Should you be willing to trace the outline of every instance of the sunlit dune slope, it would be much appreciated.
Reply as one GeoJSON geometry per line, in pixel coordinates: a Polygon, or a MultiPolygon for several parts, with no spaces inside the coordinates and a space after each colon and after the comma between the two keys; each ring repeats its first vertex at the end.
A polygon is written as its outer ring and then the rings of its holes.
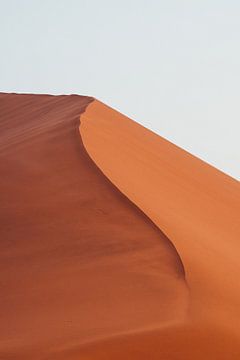
{"type": "MultiPolygon", "coordinates": [[[[90,121],[84,120],[83,126],[85,143],[95,161],[97,149],[102,144],[101,125],[104,115],[97,124],[102,105],[95,102],[90,97],[0,94],[0,162],[1,174],[0,181],[1,197],[0,220],[1,237],[0,248],[0,282],[1,286],[0,309],[0,359],[38,360],[59,358],[69,360],[73,349],[78,348],[77,359],[86,359],[84,344],[120,336],[124,334],[169,328],[184,324],[188,315],[189,294],[181,259],[171,242],[156,225],[106,178],[89,157],[79,135],[79,117],[90,105],[90,121]],[[91,134],[92,125],[97,128],[91,134]]],[[[137,200],[121,186],[123,178],[129,184],[134,175],[121,164],[122,157],[116,158],[107,137],[103,152],[99,151],[100,158],[107,152],[103,171],[116,177],[115,170],[119,165],[119,181],[115,183],[133,200],[137,200]]],[[[140,189],[133,177],[132,181],[136,186],[136,192],[143,202],[137,204],[151,216],[146,200],[154,194],[157,203],[162,191],[155,193],[155,189],[150,189],[142,173],[138,180],[142,184],[140,189]],[[143,191],[141,198],[139,190],[143,191]]],[[[102,134],[113,135],[119,150],[123,151],[125,166],[130,165],[125,149],[126,141],[121,145],[112,130],[103,121],[102,134]]],[[[158,215],[166,217],[169,207],[163,212],[165,197],[158,215]]],[[[180,230],[174,225],[170,236],[175,234],[180,230]]],[[[167,231],[172,217],[163,227],[167,231]]],[[[98,351],[89,358],[98,359],[98,351]]],[[[131,139],[132,127],[126,129],[131,139]]],[[[135,152],[135,144],[132,149],[131,157],[135,152]]],[[[149,158],[150,169],[154,166],[149,158]]],[[[143,142],[145,149],[149,146],[143,142]]],[[[142,163],[136,159],[136,164],[142,163]]]]}
{"type": "Polygon", "coordinates": [[[191,321],[204,324],[208,323],[216,325],[225,331],[240,335],[240,288],[238,279],[240,278],[240,224],[239,220],[240,200],[240,187],[237,181],[150,131],[95,99],[89,106],[81,119],[80,131],[85,148],[93,160],[106,176],[156,224],[171,240],[176,248],[183,262],[190,291],[190,317],[191,321]]]}

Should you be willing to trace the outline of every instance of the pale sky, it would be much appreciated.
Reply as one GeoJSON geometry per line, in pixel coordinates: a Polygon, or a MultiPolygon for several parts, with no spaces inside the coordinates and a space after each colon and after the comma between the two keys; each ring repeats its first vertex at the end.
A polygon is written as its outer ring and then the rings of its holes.
{"type": "Polygon", "coordinates": [[[239,156],[240,152],[239,130],[240,123],[240,0],[117,0],[0,0],[0,91],[13,92],[63,94],[74,93],[93,96],[113,107],[178,145],[239,180],[240,176],[239,156]]]}

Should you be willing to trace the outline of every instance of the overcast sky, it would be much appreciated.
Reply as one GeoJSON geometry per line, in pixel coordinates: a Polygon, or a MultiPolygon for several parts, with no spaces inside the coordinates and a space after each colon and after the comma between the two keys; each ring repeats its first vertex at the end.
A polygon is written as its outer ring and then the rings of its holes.
{"type": "Polygon", "coordinates": [[[61,94],[75,93],[94,96],[225,172],[236,178],[240,178],[239,156],[240,152],[239,130],[240,108],[240,0],[118,0],[0,0],[0,91],[61,94]]]}

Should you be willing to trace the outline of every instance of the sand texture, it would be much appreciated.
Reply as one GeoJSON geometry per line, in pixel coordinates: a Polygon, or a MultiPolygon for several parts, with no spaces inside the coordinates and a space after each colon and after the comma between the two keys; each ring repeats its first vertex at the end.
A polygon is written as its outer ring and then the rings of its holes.
{"type": "Polygon", "coordinates": [[[197,359],[240,359],[240,287],[238,283],[240,278],[239,205],[239,183],[216,169],[189,154],[93,98],[75,95],[63,96],[0,94],[0,139],[1,197],[0,220],[1,237],[0,248],[0,282],[1,286],[0,309],[0,360],[55,360],[162,359],[166,360],[197,359]]]}

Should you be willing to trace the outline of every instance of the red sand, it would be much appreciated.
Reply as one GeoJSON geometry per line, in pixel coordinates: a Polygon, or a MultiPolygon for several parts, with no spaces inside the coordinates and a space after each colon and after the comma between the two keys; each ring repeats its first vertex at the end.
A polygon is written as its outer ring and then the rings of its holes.
{"type": "MultiPolygon", "coordinates": [[[[98,353],[86,357],[86,345],[120,336],[159,329],[175,327],[184,322],[188,313],[189,294],[181,259],[169,239],[152,222],[148,217],[124,196],[96,167],[84,149],[79,134],[79,116],[93,100],[89,97],[0,94],[1,117],[0,122],[1,211],[0,276],[1,289],[0,308],[0,359],[60,359],[69,360],[76,348],[75,359],[98,358],[98,353]]],[[[99,358],[103,358],[100,349],[99,358]]]]}
{"type": "MultiPolygon", "coordinates": [[[[237,181],[172,144],[100,102],[95,100],[82,116],[80,130],[84,145],[90,156],[107,177],[155,223],[172,241],[182,260],[190,293],[190,309],[188,319],[181,329],[179,337],[173,335],[175,331],[171,331],[172,341],[168,340],[168,345],[164,359],[186,359],[188,355],[198,359],[208,355],[215,359],[227,359],[240,358],[240,287],[238,283],[240,276],[240,225],[239,221],[240,205],[240,187],[237,181]],[[186,349],[186,339],[188,339],[190,348],[186,349]],[[236,341],[235,346],[230,345],[233,340],[236,341]],[[199,339],[195,336],[199,332],[199,339]]],[[[162,335],[161,331],[157,337],[159,342],[162,335]]],[[[163,355],[157,348],[156,354],[163,355]]]]}
{"type": "Polygon", "coordinates": [[[240,358],[240,331],[239,318],[240,290],[238,279],[240,274],[239,211],[239,183],[103,104],[89,97],[0,94],[0,133],[1,201],[0,218],[1,232],[0,255],[0,280],[1,286],[0,309],[0,359],[35,360],[158,360],[200,360],[205,359],[232,360],[240,358]],[[79,135],[79,115],[81,123],[79,135]]]}

